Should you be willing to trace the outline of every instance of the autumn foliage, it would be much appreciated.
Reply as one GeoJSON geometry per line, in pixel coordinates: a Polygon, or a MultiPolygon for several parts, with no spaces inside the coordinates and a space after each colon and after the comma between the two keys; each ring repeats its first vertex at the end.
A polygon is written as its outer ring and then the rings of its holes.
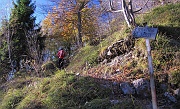
{"type": "MultiPolygon", "coordinates": [[[[53,8],[51,13],[50,11],[44,20],[43,19],[42,28],[43,34],[48,36],[49,37],[54,38],[58,40],[60,40],[69,44],[74,44],[77,42],[78,34],[79,19],[78,18],[79,4],[81,4],[81,2],[74,3],[70,3],[67,1],[63,1],[65,2],[60,2],[58,6],[53,8]]],[[[97,15],[96,17],[93,13],[93,10],[87,6],[85,7],[83,7],[81,11],[81,26],[82,42],[89,41],[95,38],[97,29],[97,15]]]]}

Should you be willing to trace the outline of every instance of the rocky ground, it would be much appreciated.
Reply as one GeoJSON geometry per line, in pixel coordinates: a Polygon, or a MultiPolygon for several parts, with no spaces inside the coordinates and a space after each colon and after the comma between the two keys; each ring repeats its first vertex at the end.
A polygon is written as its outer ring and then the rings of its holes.
{"type": "MultiPolygon", "coordinates": [[[[134,60],[138,60],[143,59],[141,60],[147,61],[147,58],[146,53],[141,52],[137,53],[135,53],[134,42],[128,40],[130,38],[118,41],[107,48],[103,54],[99,57],[100,63],[97,67],[89,68],[85,73],[84,71],[83,76],[90,76],[94,78],[98,78],[98,81],[102,83],[102,86],[106,87],[110,87],[112,90],[112,97],[115,100],[119,98],[129,97],[133,97],[135,100],[139,100],[140,102],[144,102],[145,109],[150,109],[152,108],[151,99],[151,93],[150,86],[149,73],[148,68],[140,69],[132,69],[130,65],[129,67],[127,64],[132,62],[133,64],[134,60]]],[[[178,109],[180,106],[179,107],[180,99],[179,101],[180,95],[180,88],[171,86],[171,84],[168,84],[168,74],[164,73],[161,74],[155,74],[155,80],[157,97],[157,101],[159,109],[178,109]],[[157,79],[158,76],[161,80],[157,79]]],[[[119,102],[121,101],[117,101],[115,102],[119,102]]]]}

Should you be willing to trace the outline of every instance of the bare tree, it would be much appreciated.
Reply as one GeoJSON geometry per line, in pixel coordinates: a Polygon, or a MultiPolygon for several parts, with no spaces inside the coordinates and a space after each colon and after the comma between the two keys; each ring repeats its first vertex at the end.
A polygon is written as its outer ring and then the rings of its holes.
{"type": "Polygon", "coordinates": [[[134,18],[134,13],[136,13],[142,10],[144,6],[146,6],[149,0],[147,0],[143,7],[142,7],[139,9],[135,11],[133,10],[132,1],[133,0],[129,0],[127,5],[125,0],[121,0],[122,9],[120,9],[116,10],[114,7],[113,0],[109,0],[110,10],[108,11],[115,12],[123,12],[124,17],[126,22],[128,26],[128,27],[132,27],[136,26],[135,17],[134,18]]]}
{"type": "MultiPolygon", "coordinates": [[[[6,68],[3,69],[6,69],[7,67],[7,73],[8,71],[9,73],[12,72],[14,76],[15,70],[16,65],[15,67],[13,63],[14,62],[12,58],[12,35],[14,32],[14,31],[10,29],[9,18],[11,12],[11,8],[12,2],[11,4],[10,0],[7,0],[8,3],[6,4],[4,10],[3,8],[1,12],[0,10],[1,17],[0,17],[2,21],[1,23],[2,23],[1,27],[2,31],[0,32],[2,32],[1,36],[5,38],[2,40],[1,38],[1,41],[4,41],[2,42],[0,42],[0,48],[1,46],[1,45],[6,43],[7,44],[7,48],[4,49],[4,53],[6,54],[6,53],[8,54],[8,58],[4,60],[6,60],[7,61],[3,61],[4,66],[6,63],[6,68]],[[9,72],[9,71],[11,68],[11,71],[9,72]],[[5,62],[8,61],[7,63],[5,62]],[[10,67],[9,65],[10,63],[10,67]]],[[[5,44],[4,47],[6,47],[5,44]]],[[[2,57],[6,58],[3,56],[2,56],[2,57]]]]}
{"type": "Polygon", "coordinates": [[[34,69],[37,76],[40,76],[41,71],[41,67],[43,63],[41,49],[40,45],[41,41],[40,43],[41,39],[39,39],[44,37],[40,37],[39,30],[40,32],[39,28],[38,30],[29,31],[25,31],[26,36],[27,40],[27,44],[29,49],[29,55],[31,56],[29,60],[30,60],[31,64],[31,67],[34,69]]]}

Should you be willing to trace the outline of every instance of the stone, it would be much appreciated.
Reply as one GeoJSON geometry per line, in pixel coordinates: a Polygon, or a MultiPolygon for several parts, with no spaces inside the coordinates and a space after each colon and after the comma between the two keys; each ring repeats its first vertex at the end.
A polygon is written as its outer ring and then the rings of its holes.
{"type": "Polygon", "coordinates": [[[177,89],[173,91],[175,96],[177,96],[179,99],[180,95],[180,88],[177,89]]]}
{"type": "Polygon", "coordinates": [[[171,93],[167,92],[165,92],[164,95],[168,100],[174,103],[178,102],[177,101],[177,100],[171,93]]]}
{"type": "Polygon", "coordinates": [[[123,72],[119,69],[116,69],[116,73],[119,74],[123,72]]]}
{"type": "Polygon", "coordinates": [[[107,52],[108,57],[109,56],[113,55],[112,54],[110,50],[107,52]]]}
{"type": "Polygon", "coordinates": [[[141,78],[136,80],[135,80],[132,82],[134,87],[135,87],[136,93],[137,95],[146,98],[144,97],[149,97],[150,95],[150,84],[148,80],[141,78]]]}
{"type": "Polygon", "coordinates": [[[121,101],[117,100],[110,100],[111,104],[114,105],[119,103],[121,101]]]}
{"type": "Polygon", "coordinates": [[[152,104],[151,102],[149,105],[148,103],[145,107],[145,109],[153,109],[152,104]]]}
{"type": "Polygon", "coordinates": [[[168,87],[167,84],[163,83],[161,84],[160,85],[160,90],[164,91],[163,92],[167,91],[168,87]]]}
{"type": "Polygon", "coordinates": [[[101,62],[102,66],[103,64],[107,64],[108,60],[106,59],[105,59],[101,62]]]}
{"type": "Polygon", "coordinates": [[[80,74],[81,73],[76,73],[76,76],[79,76],[80,74]]]}
{"type": "Polygon", "coordinates": [[[134,87],[130,86],[130,84],[126,82],[124,82],[120,84],[120,89],[122,90],[123,94],[128,95],[130,95],[135,94],[135,90],[134,87]]]}
{"type": "Polygon", "coordinates": [[[108,62],[111,62],[111,59],[113,59],[117,56],[123,55],[130,52],[134,47],[134,44],[135,40],[130,37],[132,36],[128,36],[128,38],[122,39],[114,43],[108,47],[102,52],[101,53],[98,58],[98,62],[102,62],[104,59],[108,59],[108,62]]]}

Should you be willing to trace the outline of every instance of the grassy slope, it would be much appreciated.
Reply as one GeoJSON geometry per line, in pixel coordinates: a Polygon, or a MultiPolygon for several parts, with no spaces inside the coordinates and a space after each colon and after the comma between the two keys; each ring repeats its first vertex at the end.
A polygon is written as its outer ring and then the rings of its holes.
{"type": "MultiPolygon", "coordinates": [[[[151,42],[153,61],[155,73],[157,77],[162,74],[160,73],[167,74],[167,73],[171,74],[171,72],[176,72],[177,69],[179,69],[179,54],[180,38],[179,34],[180,30],[180,20],[179,22],[180,14],[180,4],[171,5],[167,5],[162,7],[158,7],[154,9],[154,10],[143,16],[138,17],[137,22],[140,26],[142,22],[148,22],[148,25],[154,27],[158,27],[159,31],[155,41],[151,41],[151,42]]],[[[144,39],[138,39],[136,40],[135,49],[132,53],[132,54],[136,55],[134,59],[124,61],[125,64],[123,66],[121,65],[112,66],[100,65],[94,66],[93,69],[87,70],[88,69],[92,67],[91,62],[95,62],[93,61],[98,57],[96,56],[115,41],[127,36],[131,32],[128,30],[124,29],[119,32],[117,32],[113,34],[104,40],[102,43],[95,47],[91,46],[87,46],[81,50],[79,52],[73,60],[72,58],[70,65],[67,69],[76,73],[92,73],[91,76],[95,74],[101,73],[100,76],[101,77],[103,76],[105,72],[109,73],[106,75],[112,74],[114,70],[114,69],[118,69],[122,70],[127,69],[126,71],[126,75],[120,75],[118,78],[122,79],[122,76],[126,78],[125,80],[129,79],[128,78],[132,79],[144,77],[148,77],[148,68],[146,54],[146,48],[144,39]],[[119,36],[115,38],[114,37],[114,36],[119,36]]]]}
{"type": "MultiPolygon", "coordinates": [[[[148,22],[148,25],[154,27],[158,27],[159,32],[158,33],[156,40],[151,42],[152,50],[152,55],[154,60],[153,62],[157,76],[158,78],[158,74],[167,73],[170,75],[168,76],[174,75],[174,72],[176,72],[175,75],[180,75],[180,57],[179,59],[180,53],[180,3],[176,4],[172,4],[163,6],[155,8],[152,12],[138,19],[139,25],[141,21],[142,22],[148,22]]],[[[180,82],[179,79],[178,82],[180,82]]]]}
{"type": "Polygon", "coordinates": [[[94,66],[98,64],[95,62],[99,54],[110,45],[114,42],[115,42],[120,39],[126,36],[127,35],[126,30],[122,29],[122,31],[120,31],[116,32],[109,36],[105,39],[103,39],[103,40],[100,44],[96,46],[92,46],[88,45],[80,49],[76,55],[72,58],[70,64],[66,69],[69,71],[71,71],[77,73],[82,73],[83,71],[84,70],[94,66]]]}
{"type": "MultiPolygon", "coordinates": [[[[50,109],[66,109],[68,108],[75,109],[79,108],[92,109],[96,108],[101,109],[122,109],[126,108],[130,109],[135,108],[143,108],[143,102],[138,102],[134,97],[128,98],[118,98],[123,101],[118,105],[111,105],[109,99],[112,99],[112,90],[103,85],[99,84],[100,79],[96,79],[89,77],[80,77],[73,74],[67,74],[67,72],[58,70],[53,76],[45,78],[20,78],[13,81],[5,84],[0,87],[0,109],[50,109]]],[[[175,84],[179,84],[179,73],[180,65],[179,61],[180,51],[178,38],[175,36],[179,36],[179,31],[180,23],[179,19],[180,11],[180,3],[175,5],[169,5],[161,8],[157,8],[149,14],[139,20],[138,22],[142,22],[147,21],[149,25],[159,27],[160,29],[159,33],[156,40],[151,43],[152,48],[153,62],[155,70],[156,77],[161,83],[161,74],[167,74],[171,76],[168,82],[175,84]],[[168,35],[164,34],[168,29],[168,35]],[[176,41],[173,41],[175,37],[176,41]],[[168,37],[171,35],[173,37],[168,37]]],[[[71,64],[68,66],[67,70],[77,73],[81,73],[83,69],[85,70],[95,65],[99,67],[94,61],[97,56],[109,45],[121,38],[126,36],[130,32],[124,29],[120,32],[117,32],[106,38],[102,43],[95,47],[91,46],[87,46],[81,49],[75,57],[71,60],[71,64]]],[[[146,59],[137,58],[136,60],[128,62],[125,66],[131,69],[131,76],[137,75],[139,71],[143,70],[143,68],[147,67],[146,59]]],[[[135,49],[132,53],[141,52],[145,52],[145,46],[144,40],[140,39],[136,41],[135,49]]],[[[120,66],[117,67],[120,68],[120,66]]]]}
{"type": "Polygon", "coordinates": [[[173,4],[169,5],[163,6],[163,9],[162,7],[158,7],[153,10],[153,11],[148,14],[144,16],[141,16],[141,18],[139,18],[137,22],[140,24],[144,22],[147,22],[149,26],[151,26],[158,27],[159,31],[163,33],[167,33],[165,34],[174,38],[174,39],[178,39],[179,42],[180,40],[180,34],[179,36],[180,32],[180,11],[179,7],[180,9],[179,3],[174,5],[173,4]]]}

